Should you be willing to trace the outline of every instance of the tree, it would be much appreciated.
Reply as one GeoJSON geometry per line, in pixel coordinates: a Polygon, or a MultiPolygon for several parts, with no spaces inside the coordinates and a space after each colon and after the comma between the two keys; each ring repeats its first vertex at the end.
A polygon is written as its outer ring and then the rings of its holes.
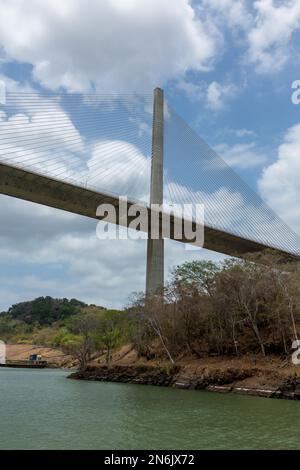
{"type": "Polygon", "coordinates": [[[97,330],[99,326],[99,318],[97,315],[89,314],[80,314],[75,317],[71,321],[69,326],[70,330],[73,334],[65,344],[66,349],[67,348],[68,352],[73,354],[77,358],[79,362],[79,370],[85,370],[90,359],[91,355],[94,351],[97,343],[97,330]]]}
{"type": "Polygon", "coordinates": [[[112,351],[117,345],[120,339],[121,335],[121,330],[119,324],[119,314],[113,311],[108,313],[102,317],[98,324],[98,330],[99,338],[102,342],[106,349],[106,363],[110,364],[112,357],[112,351]]]}
{"type": "MultiPolygon", "coordinates": [[[[166,314],[167,312],[165,303],[161,301],[164,293],[158,292],[150,296],[147,294],[147,299],[143,294],[136,296],[131,306],[131,312],[134,313],[138,325],[139,337],[140,342],[142,337],[144,342],[148,343],[148,346],[155,337],[158,338],[161,345],[165,353],[173,365],[175,362],[168,345],[168,339],[170,331],[170,325],[169,321],[170,317],[166,314]]],[[[140,351],[144,350],[143,344],[140,343],[140,351]]]]}
{"type": "Polygon", "coordinates": [[[214,283],[216,274],[221,270],[221,266],[213,261],[197,260],[198,261],[186,262],[178,266],[173,269],[172,274],[173,282],[178,285],[183,284],[197,288],[199,292],[206,294],[210,294],[214,283]]]}
{"type": "MultiPolygon", "coordinates": [[[[263,297],[261,278],[261,271],[254,265],[250,263],[245,263],[242,265],[236,265],[226,270],[219,274],[218,279],[217,292],[223,294],[230,314],[229,317],[232,327],[233,334],[235,335],[235,329],[236,321],[242,319],[244,323],[248,325],[252,330],[261,350],[262,354],[265,355],[265,349],[260,332],[259,326],[262,321],[263,310],[261,308],[263,297]]],[[[234,342],[236,340],[234,335],[234,342]]]]}

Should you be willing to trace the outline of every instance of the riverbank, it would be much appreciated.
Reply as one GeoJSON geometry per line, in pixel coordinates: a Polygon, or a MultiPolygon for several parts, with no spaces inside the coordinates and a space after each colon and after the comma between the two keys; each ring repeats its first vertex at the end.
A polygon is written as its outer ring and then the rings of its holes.
{"type": "MultiPolygon", "coordinates": [[[[275,356],[262,357],[244,356],[239,358],[217,357],[205,357],[201,358],[189,357],[182,358],[173,367],[169,362],[161,361],[146,361],[142,358],[138,358],[136,352],[129,345],[122,348],[114,354],[112,362],[109,368],[105,363],[105,354],[99,357],[95,357],[84,372],[76,371],[69,375],[71,379],[152,385],[194,390],[204,390],[222,393],[232,393],[273,398],[300,400],[300,366],[294,366],[290,360],[283,360],[275,356]]],[[[30,354],[39,354],[47,361],[50,367],[61,368],[76,368],[78,363],[72,357],[65,354],[58,349],[28,344],[7,344],[7,359],[12,360],[26,360],[30,354]]]]}
{"type": "Polygon", "coordinates": [[[103,381],[163,386],[177,388],[195,390],[205,390],[222,393],[232,393],[274,398],[300,400],[300,367],[295,366],[289,361],[273,357],[264,358],[260,357],[256,358],[246,356],[241,358],[213,358],[209,357],[200,359],[190,358],[185,358],[173,366],[168,363],[143,362],[135,357],[132,351],[121,360],[116,359],[109,367],[104,364],[90,364],[86,370],[72,373],[69,378],[81,380],[103,381]]]}

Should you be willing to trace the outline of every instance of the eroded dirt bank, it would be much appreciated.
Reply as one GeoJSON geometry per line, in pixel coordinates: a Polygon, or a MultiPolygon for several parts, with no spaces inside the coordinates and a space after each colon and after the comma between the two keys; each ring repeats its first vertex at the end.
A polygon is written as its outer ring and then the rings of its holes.
{"type": "Polygon", "coordinates": [[[255,359],[248,357],[230,359],[226,358],[206,358],[200,359],[186,358],[173,366],[166,363],[144,363],[136,359],[132,353],[127,358],[120,360],[116,359],[109,367],[103,364],[92,364],[83,372],[78,371],[71,374],[70,378],[75,379],[99,381],[105,381],[175,387],[176,388],[199,390],[206,390],[225,393],[235,393],[267,397],[300,400],[300,366],[294,366],[288,361],[283,361],[277,358],[259,358],[255,359]]]}

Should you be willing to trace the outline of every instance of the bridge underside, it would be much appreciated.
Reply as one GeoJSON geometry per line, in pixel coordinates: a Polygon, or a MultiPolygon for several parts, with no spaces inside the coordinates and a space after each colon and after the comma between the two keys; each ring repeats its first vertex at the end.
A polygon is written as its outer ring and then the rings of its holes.
{"type": "MultiPolygon", "coordinates": [[[[118,197],[113,195],[99,192],[46,176],[6,164],[0,163],[0,193],[6,195],[74,213],[91,218],[100,219],[96,214],[97,207],[101,204],[107,203],[115,206],[117,214],[119,201],[118,197]]],[[[205,225],[204,230],[204,248],[232,256],[242,257],[246,254],[261,251],[269,247],[264,245],[205,225]]],[[[295,256],[280,250],[275,250],[292,260],[295,256]]],[[[171,214],[171,234],[170,238],[174,239],[172,227],[174,219],[171,214]]],[[[148,218],[150,223],[150,210],[148,207],[148,218]]],[[[128,207],[135,203],[128,201],[128,207]]],[[[128,217],[128,224],[134,218],[128,217]]],[[[186,239],[176,241],[188,242],[186,239]]]]}

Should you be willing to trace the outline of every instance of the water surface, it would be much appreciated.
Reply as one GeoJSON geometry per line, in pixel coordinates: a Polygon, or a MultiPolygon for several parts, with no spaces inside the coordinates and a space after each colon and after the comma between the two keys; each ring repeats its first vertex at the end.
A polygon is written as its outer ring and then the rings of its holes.
{"type": "Polygon", "coordinates": [[[199,449],[300,449],[299,433],[300,423],[300,402],[251,397],[195,391],[189,391],[139,385],[78,381],[65,379],[69,371],[55,370],[5,369],[0,367],[0,449],[7,449],[199,449]]]}

